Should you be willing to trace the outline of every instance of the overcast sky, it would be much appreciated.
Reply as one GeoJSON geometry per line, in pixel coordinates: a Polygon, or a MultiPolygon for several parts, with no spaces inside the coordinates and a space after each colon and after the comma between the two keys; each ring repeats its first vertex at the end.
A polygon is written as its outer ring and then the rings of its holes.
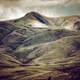
{"type": "Polygon", "coordinates": [[[4,20],[11,19],[19,18],[23,16],[29,12],[30,12],[34,11],[39,13],[45,16],[50,17],[56,17],[65,16],[76,15],[80,15],[80,0],[0,0],[0,20],[4,20]]]}

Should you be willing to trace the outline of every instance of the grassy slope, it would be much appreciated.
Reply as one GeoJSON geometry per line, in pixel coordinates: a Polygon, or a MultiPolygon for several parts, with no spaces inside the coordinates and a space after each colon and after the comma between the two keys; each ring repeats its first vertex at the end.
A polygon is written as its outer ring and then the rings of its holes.
{"type": "MultiPolygon", "coordinates": [[[[32,24],[31,21],[34,20],[32,21],[37,20],[30,14],[29,13],[29,18],[27,17],[21,19],[13,22],[12,20],[10,23],[22,29],[26,28],[25,29],[29,31],[24,33],[26,34],[20,33],[22,34],[17,34],[19,35],[17,36],[22,35],[22,39],[23,37],[23,36],[29,39],[30,39],[31,44],[27,45],[27,39],[26,39],[22,45],[17,48],[14,52],[6,52],[5,48],[9,46],[7,45],[5,45],[4,48],[1,48],[0,46],[0,80],[77,80],[75,79],[80,78],[79,76],[80,72],[79,73],[80,67],[80,35],[79,37],[80,32],[78,31],[74,31],[64,30],[62,33],[61,29],[62,31],[61,27],[63,28],[67,25],[72,24],[70,23],[74,24],[75,21],[79,19],[79,16],[65,17],[53,19],[46,18],[49,22],[49,27],[48,29],[44,29],[36,28],[36,29],[30,26],[27,26],[27,22],[30,21],[30,24],[32,24]],[[11,56],[8,54],[14,54],[22,56],[28,60],[24,63],[20,62],[17,57],[11,56]],[[54,33],[56,32],[59,32],[55,37],[54,33]],[[57,26],[57,28],[59,29],[55,30],[57,26]],[[52,38],[56,38],[55,40],[52,38]],[[52,30],[53,27],[54,30],[52,30]],[[31,19],[30,17],[31,15],[31,19]],[[51,28],[51,31],[50,29],[51,28]],[[61,35],[60,33],[61,32],[61,35]]],[[[8,40],[4,39],[4,44],[10,44],[10,42],[8,42],[6,41],[8,40]]],[[[13,41],[14,43],[14,40],[13,41]]]]}

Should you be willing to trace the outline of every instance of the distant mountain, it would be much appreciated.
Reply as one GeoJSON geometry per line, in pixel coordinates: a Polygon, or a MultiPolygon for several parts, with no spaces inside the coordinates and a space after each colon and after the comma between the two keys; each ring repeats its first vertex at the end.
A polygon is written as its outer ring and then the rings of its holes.
{"type": "Polygon", "coordinates": [[[24,25],[22,26],[26,27],[30,27],[39,28],[47,28],[49,26],[46,26],[50,24],[49,23],[46,17],[43,16],[35,12],[31,12],[27,14],[26,13],[25,17],[24,17],[21,19],[15,20],[14,23],[20,26],[24,25]],[[43,26],[44,27],[42,27],[42,26],[43,26]]]}
{"type": "Polygon", "coordinates": [[[31,12],[27,14],[25,18],[30,18],[36,20],[37,20],[42,23],[44,24],[48,24],[48,23],[47,19],[43,16],[35,12],[31,12]]]}
{"type": "MultiPolygon", "coordinates": [[[[70,30],[74,30],[79,29],[75,27],[75,23],[78,22],[80,23],[80,16],[71,16],[61,17],[57,17],[53,18],[55,17],[51,18],[53,17],[49,18],[51,17],[46,17],[35,12],[31,12],[27,14],[22,18],[14,21],[12,21],[12,23],[17,25],[19,27],[23,27],[21,26],[28,27],[41,28],[55,29],[65,29],[63,28],[70,30]]],[[[78,25],[77,25],[78,27],[80,26],[78,25]]]]}

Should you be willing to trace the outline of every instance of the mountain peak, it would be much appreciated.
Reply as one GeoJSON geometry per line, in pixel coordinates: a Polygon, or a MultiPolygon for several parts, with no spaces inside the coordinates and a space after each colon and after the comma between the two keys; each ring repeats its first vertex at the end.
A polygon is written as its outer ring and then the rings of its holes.
{"type": "Polygon", "coordinates": [[[35,19],[44,24],[48,24],[48,22],[45,17],[36,12],[31,12],[26,15],[28,17],[26,18],[31,18],[35,19]]]}

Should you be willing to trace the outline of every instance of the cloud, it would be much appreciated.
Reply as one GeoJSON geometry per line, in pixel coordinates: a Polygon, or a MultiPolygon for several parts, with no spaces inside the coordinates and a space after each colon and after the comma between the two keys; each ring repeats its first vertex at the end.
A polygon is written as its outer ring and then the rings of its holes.
{"type": "Polygon", "coordinates": [[[0,0],[0,20],[2,21],[3,20],[7,20],[14,19],[22,17],[26,14],[33,11],[40,13],[42,15],[49,17],[53,17],[66,16],[75,15],[79,15],[80,13],[80,0],[0,0]]]}

